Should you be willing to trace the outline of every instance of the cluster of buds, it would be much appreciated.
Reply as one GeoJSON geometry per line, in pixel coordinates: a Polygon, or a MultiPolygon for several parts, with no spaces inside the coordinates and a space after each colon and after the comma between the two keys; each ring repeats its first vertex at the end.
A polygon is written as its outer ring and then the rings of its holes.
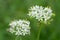
{"type": "Polygon", "coordinates": [[[9,24],[10,28],[8,28],[8,31],[12,33],[12,34],[19,35],[17,36],[21,35],[25,36],[26,34],[30,34],[30,25],[29,27],[30,23],[31,22],[24,20],[16,20],[14,21],[13,21],[9,24]]]}
{"type": "Polygon", "coordinates": [[[51,20],[51,18],[54,14],[55,15],[52,11],[53,10],[49,7],[37,6],[38,5],[31,7],[29,10],[29,14],[27,14],[31,17],[36,19],[41,22],[47,23],[48,20],[51,20]]]}

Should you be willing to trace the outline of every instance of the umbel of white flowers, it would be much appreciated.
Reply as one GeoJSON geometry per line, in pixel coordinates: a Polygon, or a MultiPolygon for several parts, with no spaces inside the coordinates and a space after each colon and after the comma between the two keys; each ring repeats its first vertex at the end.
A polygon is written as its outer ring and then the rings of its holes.
{"type": "Polygon", "coordinates": [[[41,22],[47,23],[47,21],[51,19],[51,17],[55,14],[52,13],[52,9],[49,7],[45,7],[45,8],[42,6],[36,6],[38,5],[31,7],[29,10],[29,14],[27,14],[31,17],[36,19],[41,22]]]}
{"type": "Polygon", "coordinates": [[[31,35],[30,34],[30,25],[29,27],[30,23],[31,22],[24,20],[16,20],[14,21],[13,21],[9,24],[10,28],[8,28],[8,31],[11,32],[11,33],[19,36],[20,35],[25,36],[27,34],[31,35]]]}

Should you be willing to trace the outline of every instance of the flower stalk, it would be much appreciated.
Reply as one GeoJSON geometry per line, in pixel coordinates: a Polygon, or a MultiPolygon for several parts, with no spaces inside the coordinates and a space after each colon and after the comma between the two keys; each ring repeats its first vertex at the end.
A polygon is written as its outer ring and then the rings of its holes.
{"type": "Polygon", "coordinates": [[[39,27],[38,31],[37,40],[40,40],[40,36],[43,25],[39,23],[39,27]]]}

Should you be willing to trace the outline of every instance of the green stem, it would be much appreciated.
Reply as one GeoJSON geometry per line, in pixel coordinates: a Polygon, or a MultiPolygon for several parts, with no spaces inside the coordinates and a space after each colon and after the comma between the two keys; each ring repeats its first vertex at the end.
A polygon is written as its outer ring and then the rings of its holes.
{"type": "Polygon", "coordinates": [[[19,39],[22,40],[21,36],[19,39]]]}
{"type": "Polygon", "coordinates": [[[38,29],[39,32],[38,33],[37,40],[41,39],[40,38],[40,33],[42,29],[42,26],[39,22],[39,31],[38,29]]]}
{"type": "Polygon", "coordinates": [[[16,35],[15,40],[17,40],[18,36],[17,37],[16,35]]]}
{"type": "Polygon", "coordinates": [[[20,36],[16,36],[15,39],[16,40],[22,40],[20,36]]]}

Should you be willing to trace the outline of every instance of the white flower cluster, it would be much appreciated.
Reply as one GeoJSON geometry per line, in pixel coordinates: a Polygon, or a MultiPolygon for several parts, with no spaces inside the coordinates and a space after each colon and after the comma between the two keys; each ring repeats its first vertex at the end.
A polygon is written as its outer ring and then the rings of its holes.
{"type": "Polygon", "coordinates": [[[20,36],[18,35],[23,35],[23,36],[27,34],[30,34],[30,26],[29,28],[30,22],[29,21],[23,20],[15,20],[17,21],[13,21],[9,24],[10,28],[8,28],[8,31],[14,34],[20,36]]]}
{"type": "Polygon", "coordinates": [[[29,15],[28,13],[29,16],[34,18],[38,20],[39,21],[47,22],[47,20],[49,20],[52,16],[53,14],[51,8],[47,7],[43,8],[45,7],[40,6],[36,6],[38,5],[31,7],[29,10],[29,15]]]}

